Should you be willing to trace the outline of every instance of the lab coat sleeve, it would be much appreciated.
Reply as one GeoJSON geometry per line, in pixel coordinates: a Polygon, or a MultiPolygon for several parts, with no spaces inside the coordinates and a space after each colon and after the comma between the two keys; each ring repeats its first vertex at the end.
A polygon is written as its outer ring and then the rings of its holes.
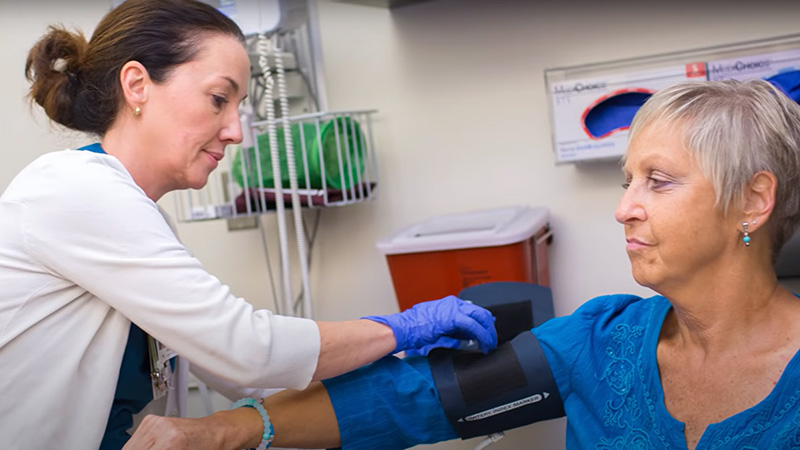
{"type": "Polygon", "coordinates": [[[44,267],[55,275],[72,281],[130,319],[134,323],[201,369],[231,383],[258,388],[288,387],[302,389],[311,381],[320,352],[320,335],[315,322],[306,319],[278,316],[267,310],[255,310],[251,304],[233,295],[227,286],[208,273],[177,239],[155,203],[147,198],[116,159],[105,155],[97,155],[92,162],[70,167],[75,158],[64,158],[64,166],[51,165],[46,167],[24,202],[25,247],[44,267]]]}
{"type": "Polygon", "coordinates": [[[265,389],[245,387],[228,381],[212,374],[196,365],[192,365],[189,370],[198,380],[204,383],[211,389],[219,393],[232,402],[242,398],[250,398],[259,399],[267,397],[283,390],[279,388],[271,389],[265,389]]]}

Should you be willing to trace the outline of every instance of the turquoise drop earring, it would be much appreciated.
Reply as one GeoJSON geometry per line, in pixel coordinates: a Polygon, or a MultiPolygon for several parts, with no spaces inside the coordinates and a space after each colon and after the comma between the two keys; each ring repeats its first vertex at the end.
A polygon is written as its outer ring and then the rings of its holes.
{"type": "Polygon", "coordinates": [[[743,239],[742,239],[745,245],[745,246],[749,247],[751,238],[750,237],[748,231],[748,222],[743,222],[742,227],[743,225],[743,230],[744,234],[743,239]]]}

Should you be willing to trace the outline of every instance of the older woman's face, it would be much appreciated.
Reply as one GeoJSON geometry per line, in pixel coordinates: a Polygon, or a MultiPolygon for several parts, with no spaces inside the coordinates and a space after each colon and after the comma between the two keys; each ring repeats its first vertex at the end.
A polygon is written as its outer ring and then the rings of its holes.
{"type": "Polygon", "coordinates": [[[643,128],[629,144],[626,162],[623,168],[627,186],[615,214],[617,221],[624,225],[627,244],[626,249],[632,265],[633,276],[637,282],[664,294],[672,288],[684,286],[691,280],[707,276],[712,280],[717,270],[724,270],[726,250],[734,247],[736,230],[735,220],[727,218],[715,206],[715,193],[710,181],[702,174],[694,158],[685,148],[678,128],[654,123],[643,128]]]}
{"type": "Polygon", "coordinates": [[[246,94],[250,70],[249,59],[241,43],[233,37],[217,34],[205,38],[195,59],[176,67],[164,83],[153,86],[150,98],[141,116],[147,120],[148,141],[153,145],[151,166],[165,181],[170,189],[199,188],[205,185],[211,171],[215,169],[224,155],[225,146],[242,141],[242,130],[237,106],[246,94]]]}

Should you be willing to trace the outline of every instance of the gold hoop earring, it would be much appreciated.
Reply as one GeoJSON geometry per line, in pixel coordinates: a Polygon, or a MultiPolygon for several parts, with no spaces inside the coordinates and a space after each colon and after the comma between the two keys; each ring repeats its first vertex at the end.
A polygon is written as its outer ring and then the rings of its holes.
{"type": "Polygon", "coordinates": [[[138,106],[136,106],[133,111],[133,115],[137,117],[140,116],[141,112],[141,108],[138,106]]]}

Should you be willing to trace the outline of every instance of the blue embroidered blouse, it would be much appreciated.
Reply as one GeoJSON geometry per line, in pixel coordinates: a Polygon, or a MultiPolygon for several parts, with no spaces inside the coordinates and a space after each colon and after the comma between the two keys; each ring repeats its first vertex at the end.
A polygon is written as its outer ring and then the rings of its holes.
{"type": "MultiPolygon", "coordinates": [[[[553,319],[533,330],[544,349],[560,391],[568,418],[566,444],[568,450],[627,450],[686,449],[683,424],[672,417],[665,407],[656,358],[656,348],[661,326],[670,307],[669,301],[661,296],[644,299],[630,295],[615,295],[595,298],[570,315],[553,319]]],[[[444,416],[425,358],[385,359],[357,371],[324,382],[333,403],[340,429],[344,449],[403,449],[414,445],[458,438],[444,416]]],[[[697,446],[697,450],[779,450],[800,449],[800,356],[795,355],[771,393],[760,403],[721,422],[708,426],[697,446]]]]}

